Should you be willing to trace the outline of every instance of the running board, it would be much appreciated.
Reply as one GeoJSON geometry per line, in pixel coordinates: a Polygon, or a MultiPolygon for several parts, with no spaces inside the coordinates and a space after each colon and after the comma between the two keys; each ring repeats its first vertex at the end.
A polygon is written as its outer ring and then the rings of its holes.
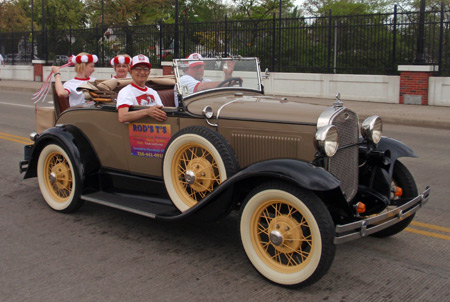
{"type": "Polygon", "coordinates": [[[149,198],[141,199],[134,197],[103,192],[96,192],[80,196],[83,200],[95,203],[114,208],[151,218],[155,219],[157,215],[165,214],[163,216],[175,216],[180,214],[180,212],[174,205],[162,203],[165,201],[158,198],[149,198]]]}

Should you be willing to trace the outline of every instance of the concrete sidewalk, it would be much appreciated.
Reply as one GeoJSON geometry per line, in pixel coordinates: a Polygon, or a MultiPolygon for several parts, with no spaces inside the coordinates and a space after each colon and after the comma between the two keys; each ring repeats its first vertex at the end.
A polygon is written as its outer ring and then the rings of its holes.
{"type": "MultiPolygon", "coordinates": [[[[444,129],[450,129],[450,107],[428,106],[415,105],[393,104],[384,103],[351,101],[345,100],[345,95],[340,99],[344,102],[344,106],[356,112],[361,120],[372,115],[377,115],[381,117],[384,123],[390,123],[422,127],[426,127],[444,129]]],[[[0,80],[0,91],[4,90],[17,91],[23,91],[30,92],[30,98],[33,92],[38,91],[43,82],[23,81],[0,80]]],[[[287,97],[288,100],[294,100],[317,105],[322,105],[325,107],[333,105],[334,99],[325,99],[302,97],[287,97]]]]}

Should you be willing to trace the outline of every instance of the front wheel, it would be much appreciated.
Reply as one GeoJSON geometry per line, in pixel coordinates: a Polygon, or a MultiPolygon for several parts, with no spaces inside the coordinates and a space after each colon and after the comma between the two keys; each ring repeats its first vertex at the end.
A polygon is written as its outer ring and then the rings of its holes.
{"type": "Polygon", "coordinates": [[[334,224],[327,208],[314,193],[281,183],[276,182],[262,185],[258,187],[250,193],[241,213],[240,230],[242,244],[249,259],[258,272],[273,282],[288,286],[304,286],[318,281],[329,269],[333,261],[335,253],[334,236],[334,224]]]}
{"type": "Polygon", "coordinates": [[[73,161],[65,150],[60,146],[56,144],[48,144],[41,152],[39,156],[37,173],[40,190],[46,202],[53,210],[67,213],[72,212],[79,208],[82,204],[82,200],[80,198],[79,177],[74,167],[73,161]]]}
{"type": "MultiPolygon", "coordinates": [[[[401,162],[397,160],[394,166],[393,175],[391,185],[391,200],[399,199],[401,196],[395,196],[395,191],[398,191],[397,188],[401,188],[402,192],[401,199],[411,199],[418,196],[418,192],[416,184],[414,178],[410,172],[401,162]]],[[[415,215],[414,213],[413,215],[394,225],[372,235],[372,236],[380,238],[392,236],[402,231],[409,226],[415,215]]],[[[393,209],[394,207],[389,206],[387,210],[393,209]]]]}
{"type": "Polygon", "coordinates": [[[195,126],[191,126],[182,130],[172,137],[165,152],[163,162],[163,176],[167,191],[172,201],[179,210],[183,212],[194,206],[217,188],[220,184],[237,171],[237,163],[235,154],[231,147],[220,134],[208,128],[195,126]]]}

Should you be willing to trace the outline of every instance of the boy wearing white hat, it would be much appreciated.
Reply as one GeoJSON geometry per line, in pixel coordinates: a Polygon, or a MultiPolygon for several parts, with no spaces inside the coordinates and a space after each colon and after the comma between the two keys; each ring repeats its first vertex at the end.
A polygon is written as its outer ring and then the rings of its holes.
{"type": "Polygon", "coordinates": [[[149,116],[159,121],[163,121],[167,118],[166,113],[162,110],[163,106],[161,99],[156,91],[146,86],[145,85],[151,70],[151,65],[147,56],[140,54],[132,58],[130,69],[130,73],[132,78],[132,83],[121,89],[118,95],[116,107],[118,110],[118,118],[121,123],[130,122],[149,116]],[[138,110],[130,111],[130,106],[149,106],[149,108],[138,110]]]}

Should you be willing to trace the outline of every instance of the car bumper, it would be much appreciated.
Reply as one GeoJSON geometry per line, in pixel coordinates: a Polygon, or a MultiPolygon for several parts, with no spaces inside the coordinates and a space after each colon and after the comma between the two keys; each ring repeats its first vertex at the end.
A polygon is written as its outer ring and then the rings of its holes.
{"type": "Polygon", "coordinates": [[[343,225],[337,225],[335,229],[336,234],[334,240],[334,244],[339,244],[364,237],[368,236],[391,226],[409,217],[419,210],[429,199],[430,187],[427,187],[424,192],[419,195],[408,202],[392,210],[379,215],[362,220],[343,225]]]}
{"type": "Polygon", "coordinates": [[[32,150],[34,145],[28,145],[24,146],[24,160],[19,162],[19,169],[20,173],[26,172],[27,171],[29,162],[31,158],[32,150]]]}

